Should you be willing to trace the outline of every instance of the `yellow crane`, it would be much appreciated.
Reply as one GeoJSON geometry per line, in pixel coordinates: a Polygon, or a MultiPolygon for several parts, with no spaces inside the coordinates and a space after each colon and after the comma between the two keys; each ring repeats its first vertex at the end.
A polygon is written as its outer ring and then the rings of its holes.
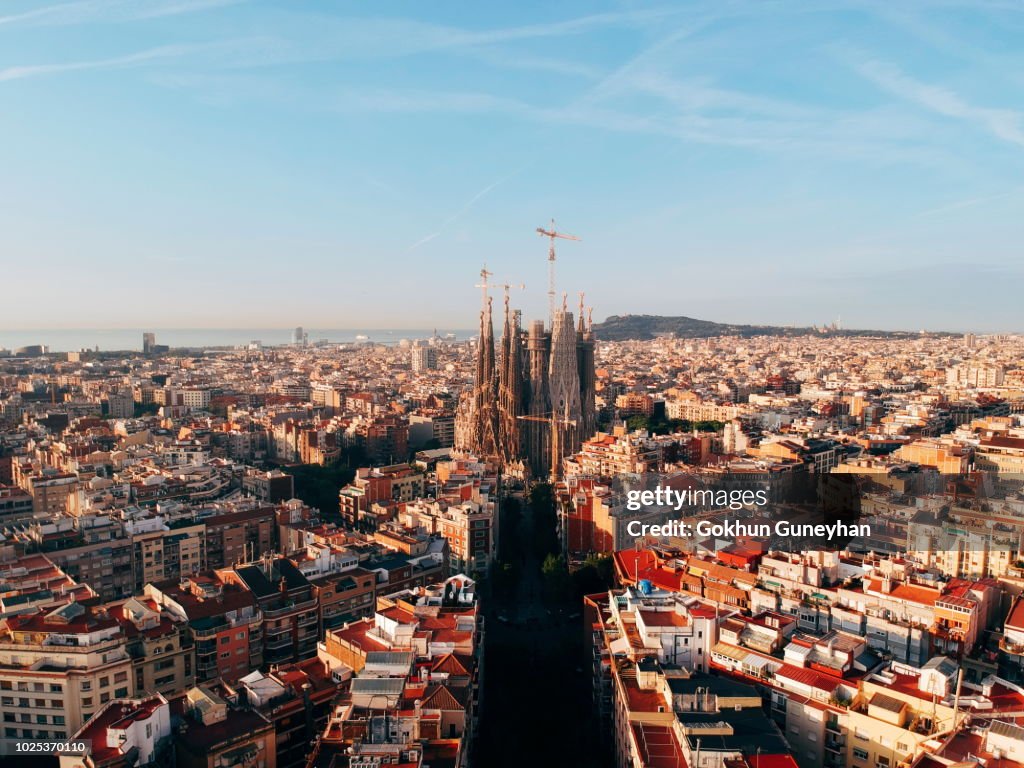
{"type": "Polygon", "coordinates": [[[542,227],[537,227],[536,230],[539,235],[549,238],[548,266],[549,266],[548,282],[549,316],[552,323],[553,323],[555,309],[555,266],[556,258],[555,239],[563,239],[575,241],[581,241],[581,238],[573,235],[557,231],[555,227],[555,222],[552,218],[549,230],[542,227]]]}

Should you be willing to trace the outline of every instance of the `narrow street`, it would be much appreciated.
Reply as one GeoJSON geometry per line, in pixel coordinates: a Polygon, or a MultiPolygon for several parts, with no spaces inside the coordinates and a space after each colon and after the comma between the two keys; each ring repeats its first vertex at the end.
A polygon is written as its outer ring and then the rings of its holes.
{"type": "Polygon", "coordinates": [[[592,730],[589,678],[582,662],[582,626],[579,605],[572,603],[553,604],[545,599],[540,557],[535,553],[534,516],[530,506],[524,503],[514,542],[504,542],[504,555],[520,558],[521,570],[513,602],[496,600],[487,610],[487,634],[485,645],[484,711],[476,744],[476,767],[497,768],[517,766],[604,766],[597,747],[599,740],[592,730]]]}

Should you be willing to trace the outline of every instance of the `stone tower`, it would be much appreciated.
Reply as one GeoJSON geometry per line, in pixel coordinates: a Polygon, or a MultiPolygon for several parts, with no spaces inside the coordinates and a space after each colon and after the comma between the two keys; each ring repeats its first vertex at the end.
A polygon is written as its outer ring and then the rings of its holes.
{"type": "Polygon", "coordinates": [[[574,327],[573,316],[563,305],[563,309],[555,314],[552,328],[548,380],[549,397],[555,423],[551,429],[553,438],[551,465],[558,468],[562,458],[579,450],[582,424],[581,395],[576,331],[574,327]]]}

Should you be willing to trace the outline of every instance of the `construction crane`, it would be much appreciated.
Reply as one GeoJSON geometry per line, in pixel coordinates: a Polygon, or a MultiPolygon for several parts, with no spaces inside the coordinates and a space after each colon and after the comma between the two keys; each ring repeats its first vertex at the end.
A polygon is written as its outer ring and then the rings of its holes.
{"type": "Polygon", "coordinates": [[[555,227],[555,222],[552,218],[549,230],[542,227],[537,227],[536,230],[539,235],[549,238],[549,244],[548,261],[549,269],[548,280],[549,316],[553,324],[555,310],[555,264],[556,260],[555,239],[557,238],[576,241],[582,241],[579,237],[565,233],[558,232],[555,227]]]}
{"type": "Polygon", "coordinates": [[[493,276],[494,273],[489,271],[485,263],[479,273],[482,281],[480,284],[476,284],[474,287],[482,289],[482,311],[486,311],[488,300],[488,292],[491,287],[493,287],[488,281],[489,277],[493,276]]]}
{"type": "Polygon", "coordinates": [[[525,284],[522,283],[516,284],[505,283],[498,286],[504,290],[504,302],[507,308],[510,298],[510,290],[514,288],[521,290],[525,290],[525,284]]]}

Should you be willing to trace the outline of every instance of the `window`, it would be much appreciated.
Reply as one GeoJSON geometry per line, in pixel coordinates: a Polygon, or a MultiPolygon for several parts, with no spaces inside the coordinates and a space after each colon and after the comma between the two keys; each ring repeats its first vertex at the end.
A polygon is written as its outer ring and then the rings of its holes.
{"type": "Polygon", "coordinates": [[[109,687],[110,683],[109,677],[101,677],[99,683],[100,687],[109,687]]]}
{"type": "Polygon", "coordinates": [[[853,755],[855,760],[865,761],[868,757],[868,752],[865,750],[854,746],[853,755]]]}
{"type": "Polygon", "coordinates": [[[93,703],[93,701],[92,697],[86,697],[82,699],[82,706],[85,707],[91,707],[93,703]]]}
{"type": "Polygon", "coordinates": [[[221,645],[224,645],[229,643],[230,641],[230,637],[226,636],[222,636],[219,641],[221,645]]]}
{"type": "Polygon", "coordinates": [[[63,686],[60,684],[50,684],[49,689],[51,693],[58,693],[63,691],[63,686]]]}
{"type": "Polygon", "coordinates": [[[123,682],[127,680],[127,672],[117,672],[114,677],[114,682],[123,682]]]}
{"type": "Polygon", "coordinates": [[[128,687],[120,687],[115,690],[114,695],[117,698],[126,698],[128,695],[128,687]]]}
{"type": "Polygon", "coordinates": [[[89,691],[92,689],[92,685],[91,681],[87,680],[82,682],[81,689],[83,691],[89,691]]]}

